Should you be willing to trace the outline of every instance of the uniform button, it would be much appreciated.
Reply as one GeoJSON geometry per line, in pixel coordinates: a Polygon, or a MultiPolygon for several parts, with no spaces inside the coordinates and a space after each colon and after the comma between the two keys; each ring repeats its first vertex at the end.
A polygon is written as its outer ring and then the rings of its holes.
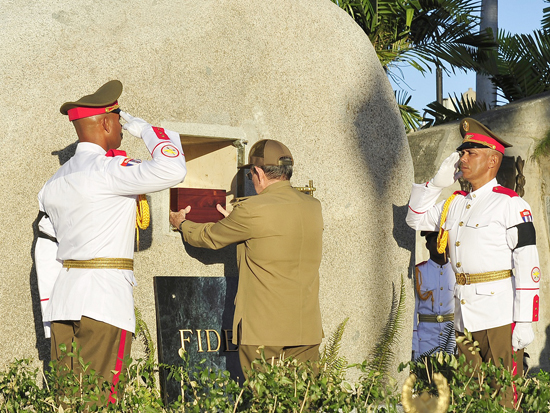
{"type": "Polygon", "coordinates": [[[471,206],[469,203],[466,207],[466,209],[469,209],[471,206]]]}
{"type": "Polygon", "coordinates": [[[459,224],[459,226],[463,226],[465,224],[461,221],[459,224]]]}
{"type": "Polygon", "coordinates": [[[440,290],[443,290],[443,287],[440,287],[440,290]]]}
{"type": "Polygon", "coordinates": [[[494,295],[494,291],[491,291],[491,294],[494,295]]]}
{"type": "Polygon", "coordinates": [[[441,306],[444,304],[441,302],[440,305],[441,306]]]}
{"type": "Polygon", "coordinates": [[[476,198],[476,194],[472,194],[472,197],[475,198],[476,198]]]}
{"type": "Polygon", "coordinates": [[[460,302],[462,305],[466,304],[466,302],[463,298],[460,302]]]}
{"type": "Polygon", "coordinates": [[[440,275],[443,275],[443,273],[444,272],[440,271],[440,275]]]}
{"type": "Polygon", "coordinates": [[[461,267],[461,263],[459,262],[458,261],[456,265],[458,269],[459,268],[461,267]]]}
{"type": "Polygon", "coordinates": [[[460,241],[456,241],[455,245],[458,246],[460,246],[460,241]]]}
{"type": "Polygon", "coordinates": [[[476,224],[476,227],[480,226],[478,225],[480,224],[476,224]]]}
{"type": "Polygon", "coordinates": [[[422,341],[421,337],[420,339],[419,337],[419,341],[422,341]]]}
{"type": "Polygon", "coordinates": [[[444,334],[441,332],[438,334],[441,336],[444,334]]]}

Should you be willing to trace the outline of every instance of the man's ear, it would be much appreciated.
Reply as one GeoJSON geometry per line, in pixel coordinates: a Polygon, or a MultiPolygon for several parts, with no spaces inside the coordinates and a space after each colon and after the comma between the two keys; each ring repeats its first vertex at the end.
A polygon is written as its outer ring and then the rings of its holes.
{"type": "Polygon", "coordinates": [[[261,182],[266,179],[266,177],[265,173],[263,169],[258,167],[255,167],[255,171],[258,177],[258,180],[261,182]]]}
{"type": "Polygon", "coordinates": [[[109,116],[103,116],[101,120],[101,126],[104,131],[108,134],[111,132],[112,128],[112,124],[110,118],[109,120],[109,116]]]}

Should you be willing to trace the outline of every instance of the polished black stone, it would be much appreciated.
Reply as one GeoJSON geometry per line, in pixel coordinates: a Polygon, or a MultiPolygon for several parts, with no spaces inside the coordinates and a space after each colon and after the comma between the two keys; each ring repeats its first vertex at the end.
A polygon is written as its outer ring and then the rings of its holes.
{"type": "MultiPolygon", "coordinates": [[[[183,344],[188,357],[191,371],[196,366],[202,368],[209,367],[229,371],[233,379],[243,381],[236,345],[231,344],[234,303],[238,281],[238,277],[154,277],[154,283],[157,321],[158,355],[160,364],[181,365],[182,361],[179,352],[183,344]]],[[[167,369],[161,369],[161,389],[166,403],[171,403],[181,394],[179,382],[167,379],[168,373],[167,369]]]]}

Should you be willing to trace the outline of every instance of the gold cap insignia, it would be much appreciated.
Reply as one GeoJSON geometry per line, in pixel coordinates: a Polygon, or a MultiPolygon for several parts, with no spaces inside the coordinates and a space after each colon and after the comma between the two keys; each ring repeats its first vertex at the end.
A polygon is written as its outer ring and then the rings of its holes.
{"type": "Polygon", "coordinates": [[[468,121],[464,120],[463,123],[463,128],[465,131],[469,131],[469,125],[468,121]]]}

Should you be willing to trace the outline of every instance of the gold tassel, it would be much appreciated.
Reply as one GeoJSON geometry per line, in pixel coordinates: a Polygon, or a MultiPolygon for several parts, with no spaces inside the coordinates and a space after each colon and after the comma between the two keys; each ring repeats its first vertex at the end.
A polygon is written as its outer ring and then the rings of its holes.
{"type": "Polygon", "coordinates": [[[143,230],[147,229],[150,223],[150,215],[149,206],[145,195],[138,195],[136,202],[136,237],[137,249],[139,252],[139,229],[143,230]]]}
{"type": "Polygon", "coordinates": [[[452,201],[456,196],[458,194],[453,194],[444,203],[441,215],[439,232],[437,239],[437,251],[441,254],[445,254],[445,260],[446,258],[446,250],[448,239],[448,231],[444,231],[443,227],[446,221],[449,208],[452,201]]]}

